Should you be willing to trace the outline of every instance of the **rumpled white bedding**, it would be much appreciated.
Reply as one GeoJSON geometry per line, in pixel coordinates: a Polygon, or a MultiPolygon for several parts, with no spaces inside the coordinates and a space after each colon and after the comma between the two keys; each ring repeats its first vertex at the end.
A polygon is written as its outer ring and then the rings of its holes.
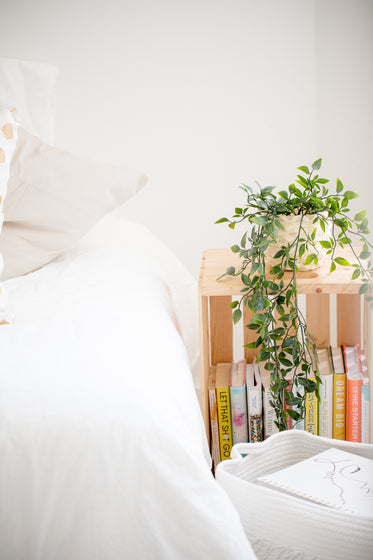
{"type": "Polygon", "coordinates": [[[8,560],[232,559],[255,558],[233,505],[211,475],[203,425],[190,368],[197,355],[196,285],[194,281],[175,257],[145,228],[113,217],[101,221],[75,248],[41,270],[5,283],[17,322],[0,329],[0,559],[8,560]]]}

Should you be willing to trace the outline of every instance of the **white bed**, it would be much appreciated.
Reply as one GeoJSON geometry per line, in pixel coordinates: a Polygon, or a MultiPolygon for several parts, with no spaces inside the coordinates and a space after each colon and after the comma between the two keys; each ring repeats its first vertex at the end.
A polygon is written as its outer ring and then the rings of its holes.
{"type": "Polygon", "coordinates": [[[72,249],[38,271],[5,282],[16,320],[14,324],[1,326],[0,418],[0,559],[12,560],[225,559],[255,558],[237,514],[225,493],[211,475],[207,444],[191,371],[197,356],[196,284],[177,259],[144,227],[113,217],[105,217],[72,249]]]}

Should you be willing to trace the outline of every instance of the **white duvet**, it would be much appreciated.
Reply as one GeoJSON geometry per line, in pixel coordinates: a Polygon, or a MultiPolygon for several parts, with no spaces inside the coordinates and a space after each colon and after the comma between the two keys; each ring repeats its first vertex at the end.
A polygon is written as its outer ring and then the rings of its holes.
{"type": "Polygon", "coordinates": [[[211,475],[203,424],[191,374],[191,366],[197,355],[196,285],[194,281],[174,256],[143,227],[110,217],[103,220],[75,248],[44,268],[27,276],[8,281],[6,285],[15,316],[15,324],[0,327],[0,560],[243,559],[254,557],[236,512],[224,491],[217,484],[211,475]]]}

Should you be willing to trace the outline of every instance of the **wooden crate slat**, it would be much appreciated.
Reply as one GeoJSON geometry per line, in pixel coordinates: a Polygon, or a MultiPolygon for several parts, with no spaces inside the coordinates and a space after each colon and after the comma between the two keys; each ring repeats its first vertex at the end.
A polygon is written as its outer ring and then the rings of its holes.
{"type": "Polygon", "coordinates": [[[232,360],[233,352],[233,334],[232,311],[229,305],[232,301],[230,296],[215,297],[210,297],[210,333],[211,355],[211,365],[215,365],[222,362],[229,362],[232,360]]]}
{"type": "MultiPolygon", "coordinates": [[[[330,262],[327,262],[318,269],[297,273],[297,283],[298,293],[311,294],[344,294],[357,294],[361,283],[361,279],[351,280],[352,271],[351,267],[338,267],[336,271],[329,275],[330,262]]],[[[233,254],[230,249],[211,249],[204,252],[205,260],[205,267],[203,276],[200,285],[204,295],[234,295],[240,292],[242,285],[240,277],[225,277],[217,283],[217,278],[225,272],[228,266],[235,266],[237,271],[240,266],[240,260],[237,254],[233,254]]],[[[337,249],[338,256],[343,256],[352,263],[357,262],[351,250],[346,249],[337,249]]],[[[292,272],[285,272],[284,279],[285,283],[290,279],[292,272]]]]}
{"type": "Polygon", "coordinates": [[[348,346],[352,346],[361,341],[361,297],[357,294],[337,294],[337,345],[344,344],[348,346]]]}
{"type": "Polygon", "coordinates": [[[308,294],[306,297],[306,318],[308,330],[314,339],[317,347],[320,348],[324,348],[330,345],[330,298],[328,294],[308,294]]]}

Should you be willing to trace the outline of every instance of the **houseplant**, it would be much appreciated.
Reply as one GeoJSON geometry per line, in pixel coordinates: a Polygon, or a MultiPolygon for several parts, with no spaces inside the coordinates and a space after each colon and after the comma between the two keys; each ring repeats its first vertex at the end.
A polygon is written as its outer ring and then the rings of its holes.
{"type": "Polygon", "coordinates": [[[234,324],[241,320],[243,307],[248,306],[252,314],[251,322],[247,327],[257,333],[256,340],[245,346],[258,350],[257,361],[265,361],[265,368],[271,372],[271,402],[276,414],[276,424],[280,431],[287,429],[287,416],[298,422],[305,416],[306,393],[315,393],[317,397],[320,379],[314,372],[317,359],[315,343],[308,330],[305,318],[298,305],[297,282],[297,271],[319,266],[321,260],[328,259],[330,263],[330,274],[339,266],[352,266],[352,279],[361,279],[360,294],[365,294],[369,302],[373,300],[369,293],[372,287],[373,266],[370,259],[372,245],[366,237],[369,232],[365,209],[351,218],[350,201],[359,195],[350,190],[346,190],[340,180],[336,179],[336,193],[331,193],[326,185],[330,181],[318,175],[322,159],[317,159],[310,168],[301,165],[296,181],[285,189],[275,192],[274,186],[254,189],[244,183],[240,187],[246,195],[246,204],[242,207],[237,207],[232,218],[221,218],[216,223],[227,223],[233,230],[238,222],[247,222],[251,227],[231,249],[241,259],[239,268],[229,267],[223,276],[240,276],[242,281],[241,298],[231,303],[234,324]],[[345,257],[338,254],[338,248],[350,247],[355,261],[351,264],[345,257]],[[284,272],[290,269],[290,276],[284,282],[284,272]]]}

